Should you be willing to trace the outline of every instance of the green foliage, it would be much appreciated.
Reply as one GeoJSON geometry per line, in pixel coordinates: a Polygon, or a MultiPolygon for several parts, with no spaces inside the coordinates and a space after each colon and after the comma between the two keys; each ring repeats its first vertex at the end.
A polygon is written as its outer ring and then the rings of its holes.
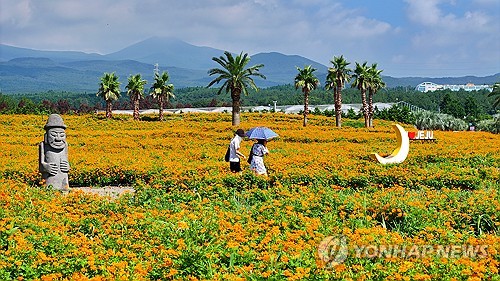
{"type": "Polygon", "coordinates": [[[133,101],[143,98],[144,89],[144,85],[148,82],[146,80],[142,79],[141,74],[137,74],[135,75],[130,75],[128,79],[128,83],[126,87],[127,91],[127,93],[133,101]]]}
{"type": "Polygon", "coordinates": [[[444,114],[448,114],[453,116],[457,118],[461,118],[465,117],[465,110],[456,97],[452,96],[450,93],[446,93],[442,100],[440,104],[440,112],[444,114]]]}
{"type": "Polygon", "coordinates": [[[174,90],[174,85],[172,84],[168,84],[169,80],[169,76],[168,72],[164,71],[161,76],[157,73],[155,73],[155,79],[153,84],[150,89],[150,95],[154,98],[160,100],[164,100],[168,102],[170,98],[175,98],[175,96],[173,92],[174,90]]]}
{"type": "Polygon", "coordinates": [[[479,105],[475,97],[471,96],[467,96],[464,102],[463,108],[464,107],[465,116],[473,118],[478,118],[481,112],[480,111],[479,105]]]}
{"type": "Polygon", "coordinates": [[[369,67],[367,66],[367,62],[365,62],[361,64],[357,62],[356,63],[356,68],[355,68],[352,76],[353,80],[352,84],[351,85],[352,88],[356,88],[362,92],[362,93],[366,93],[367,88],[368,90],[369,83],[368,79],[367,79],[369,75],[368,70],[369,72],[369,67]]]}
{"type": "Polygon", "coordinates": [[[224,81],[222,87],[218,90],[219,95],[224,89],[226,93],[230,92],[234,100],[233,95],[242,93],[246,95],[248,87],[256,90],[258,89],[254,82],[252,76],[256,76],[265,79],[265,76],[258,72],[260,68],[264,67],[264,65],[260,64],[245,68],[249,62],[250,58],[247,53],[243,54],[243,51],[235,57],[229,52],[225,51],[224,56],[216,57],[211,58],[217,63],[222,66],[222,69],[217,68],[211,69],[207,72],[210,76],[214,75],[218,75],[215,79],[210,82],[207,87],[209,87],[220,82],[224,81]]]}
{"type": "Polygon", "coordinates": [[[447,130],[458,131],[465,130],[468,128],[467,124],[464,120],[455,118],[453,116],[446,114],[430,112],[431,111],[422,111],[413,113],[415,120],[415,125],[418,129],[423,130],[447,130]]]}
{"type": "Polygon", "coordinates": [[[414,124],[415,122],[415,117],[407,106],[398,106],[396,105],[382,110],[378,110],[378,108],[375,108],[374,117],[377,119],[387,120],[390,121],[394,121],[407,124],[414,124]]]}
{"type": "Polygon", "coordinates": [[[496,82],[493,87],[493,91],[487,96],[492,97],[494,98],[494,102],[493,107],[495,108],[499,106],[500,106],[500,82],[496,82]]]}
{"type": "Polygon", "coordinates": [[[318,87],[320,83],[318,78],[316,77],[314,73],[317,70],[310,65],[308,66],[307,66],[302,69],[298,67],[297,68],[298,73],[295,78],[294,83],[296,89],[300,88],[305,95],[309,94],[312,90],[314,90],[318,87]]]}
{"type": "Polygon", "coordinates": [[[16,106],[15,104],[15,100],[9,96],[5,95],[4,95],[0,93],[0,113],[9,113],[10,110],[16,106]]]}
{"type": "MultiPolygon", "coordinates": [[[[416,120],[414,113],[412,113],[408,107],[404,106],[395,105],[391,107],[381,110],[375,107],[374,115],[375,119],[385,120],[389,121],[393,121],[408,124],[415,124],[416,120]]],[[[358,111],[357,112],[351,108],[346,112],[342,112],[342,117],[353,120],[359,119],[363,117],[362,112],[358,111]]],[[[322,111],[316,107],[310,114],[316,115],[320,115],[328,117],[335,117],[335,110],[326,110],[322,111]]]]}
{"type": "Polygon", "coordinates": [[[118,76],[116,76],[114,72],[112,73],[104,73],[104,75],[100,78],[101,82],[100,85],[99,90],[96,95],[102,98],[107,102],[111,102],[116,100],[121,96],[120,87],[120,83],[118,80],[118,76]]]}
{"type": "Polygon", "coordinates": [[[500,134],[500,117],[495,117],[497,118],[485,120],[481,121],[477,124],[476,129],[480,131],[486,131],[498,134],[499,132],[500,134]]]}
{"type": "Polygon", "coordinates": [[[362,117],[362,113],[360,111],[356,112],[354,109],[350,108],[351,109],[348,109],[347,113],[342,113],[342,117],[350,119],[358,119],[362,117]]]}
{"type": "Polygon", "coordinates": [[[208,88],[215,84],[223,82],[222,86],[217,90],[219,95],[224,89],[226,93],[231,93],[232,104],[233,108],[232,113],[232,125],[235,126],[240,124],[240,102],[241,94],[246,95],[248,94],[248,89],[251,88],[258,92],[258,89],[252,77],[254,76],[266,79],[266,77],[258,71],[265,65],[259,64],[246,68],[250,60],[250,58],[247,53],[243,54],[242,52],[234,58],[230,52],[226,51],[223,56],[217,57],[213,57],[212,60],[218,63],[223,68],[214,68],[209,70],[208,73],[210,76],[214,75],[218,76],[208,84],[208,88]]]}
{"type": "MultiPolygon", "coordinates": [[[[485,90],[468,92],[464,91],[453,92],[449,90],[424,93],[414,90],[410,87],[397,87],[393,88],[384,88],[374,96],[374,102],[385,102],[392,103],[403,101],[424,109],[437,112],[444,96],[447,92],[454,96],[465,109],[468,103],[472,105],[466,110],[467,122],[475,123],[481,120],[489,119],[491,115],[497,113],[493,107],[493,97],[488,97],[489,92],[485,90]],[[476,116],[468,117],[474,115],[475,110],[480,113],[476,116]]],[[[69,105],[69,112],[82,113],[92,112],[96,109],[104,109],[104,100],[91,93],[81,93],[62,91],[47,91],[34,94],[0,95],[0,113],[9,114],[23,111],[17,109],[20,99],[29,99],[37,105],[29,114],[62,113],[62,109],[57,108],[66,101],[69,105]]],[[[175,102],[166,103],[165,108],[201,107],[216,106],[231,106],[231,96],[226,94],[217,95],[217,89],[201,87],[176,88],[175,102]]],[[[303,94],[292,85],[288,84],[259,89],[259,93],[252,89],[248,89],[248,95],[241,98],[241,106],[266,105],[272,104],[276,100],[278,105],[298,105],[303,104],[303,94]]],[[[334,95],[322,87],[310,92],[310,104],[314,105],[327,104],[334,104],[334,95]]],[[[360,103],[359,90],[349,87],[342,90],[342,104],[360,103]]],[[[127,95],[121,97],[113,103],[113,109],[132,109],[131,105],[127,95]]],[[[158,103],[149,96],[141,100],[140,108],[158,108],[158,103]]]]}

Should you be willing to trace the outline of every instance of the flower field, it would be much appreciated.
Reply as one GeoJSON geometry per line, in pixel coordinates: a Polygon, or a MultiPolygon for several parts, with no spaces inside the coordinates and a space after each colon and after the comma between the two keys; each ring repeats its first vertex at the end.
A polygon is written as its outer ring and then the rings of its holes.
{"type": "MultiPolygon", "coordinates": [[[[335,128],[335,119],[311,115],[308,127],[303,128],[300,115],[245,113],[242,117],[242,129],[266,125],[281,136],[268,143],[271,154],[265,158],[270,177],[257,177],[248,171],[248,164],[242,164],[247,171],[233,176],[223,158],[234,131],[230,114],[183,114],[166,116],[165,122],[157,122],[153,116],[143,116],[143,121],[133,121],[131,116],[118,116],[111,121],[99,116],[64,116],[71,168],[69,175],[71,186],[133,186],[137,192],[114,200],[76,191],[64,196],[43,188],[38,170],[38,143],[42,141],[47,116],[2,115],[0,119],[0,280],[499,280],[500,252],[500,135],[481,132],[433,132],[437,142],[411,142],[408,159],[400,165],[383,166],[370,159],[370,153],[389,154],[396,146],[396,137],[390,122],[376,121],[373,129],[358,128],[362,121],[344,119],[344,129],[335,128]],[[391,256],[378,255],[360,249],[380,249],[380,245],[464,247],[470,250],[423,255],[422,253],[391,256]],[[329,235],[346,238],[348,253],[344,260],[331,264],[318,253],[318,247],[329,235]]],[[[252,142],[244,140],[242,152],[248,153],[252,142]]]]}

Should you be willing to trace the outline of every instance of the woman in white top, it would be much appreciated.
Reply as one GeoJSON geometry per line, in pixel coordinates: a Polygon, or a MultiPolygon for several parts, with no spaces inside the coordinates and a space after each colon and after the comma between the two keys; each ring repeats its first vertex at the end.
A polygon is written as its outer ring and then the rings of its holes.
{"type": "Polygon", "coordinates": [[[267,141],[262,139],[258,139],[256,143],[251,147],[252,160],[250,164],[250,169],[254,171],[257,175],[263,175],[267,176],[267,170],[264,164],[264,155],[269,154],[269,151],[266,146],[267,142],[267,141]]]}

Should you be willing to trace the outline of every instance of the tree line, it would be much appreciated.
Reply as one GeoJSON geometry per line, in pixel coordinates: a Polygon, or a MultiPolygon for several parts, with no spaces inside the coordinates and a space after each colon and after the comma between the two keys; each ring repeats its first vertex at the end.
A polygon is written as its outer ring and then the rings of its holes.
{"type": "MultiPolygon", "coordinates": [[[[468,120],[474,120],[487,118],[496,113],[493,97],[487,97],[490,93],[484,90],[470,92],[445,90],[425,93],[414,90],[413,87],[394,87],[379,91],[374,98],[374,102],[396,103],[402,100],[425,110],[446,113],[463,119],[463,111],[468,120]]],[[[39,93],[12,95],[0,95],[0,113],[7,114],[48,114],[52,113],[67,114],[85,114],[105,109],[105,102],[95,94],[85,93],[47,91],[39,93]]],[[[231,107],[231,101],[228,95],[217,95],[216,89],[209,89],[205,87],[189,87],[175,90],[175,97],[164,103],[166,108],[170,109],[177,108],[217,107],[231,107]]],[[[272,105],[274,100],[279,105],[298,105],[303,103],[302,93],[290,84],[259,89],[259,93],[250,88],[247,96],[242,97],[241,106],[272,105]]],[[[334,103],[332,94],[320,87],[310,93],[310,104],[315,105],[334,103]]],[[[348,87],[342,91],[344,103],[348,104],[359,103],[359,93],[356,89],[348,87]]],[[[123,93],[114,103],[112,108],[122,110],[132,110],[133,107],[127,94],[123,93]]],[[[139,100],[140,108],[149,109],[158,109],[159,105],[152,96],[148,95],[139,100]]],[[[324,115],[333,117],[335,115],[327,111],[324,115]]]]}

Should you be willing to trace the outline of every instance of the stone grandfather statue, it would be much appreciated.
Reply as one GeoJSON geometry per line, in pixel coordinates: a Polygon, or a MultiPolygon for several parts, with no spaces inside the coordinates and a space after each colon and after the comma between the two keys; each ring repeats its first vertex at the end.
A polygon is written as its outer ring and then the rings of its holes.
{"type": "Polygon", "coordinates": [[[61,191],[69,191],[68,173],[70,169],[68,158],[68,147],[66,141],[66,135],[65,131],[66,127],[60,115],[56,114],[51,114],[44,128],[46,132],[44,136],[44,141],[39,144],[39,168],[46,186],[51,186],[53,189],[61,191]]]}

